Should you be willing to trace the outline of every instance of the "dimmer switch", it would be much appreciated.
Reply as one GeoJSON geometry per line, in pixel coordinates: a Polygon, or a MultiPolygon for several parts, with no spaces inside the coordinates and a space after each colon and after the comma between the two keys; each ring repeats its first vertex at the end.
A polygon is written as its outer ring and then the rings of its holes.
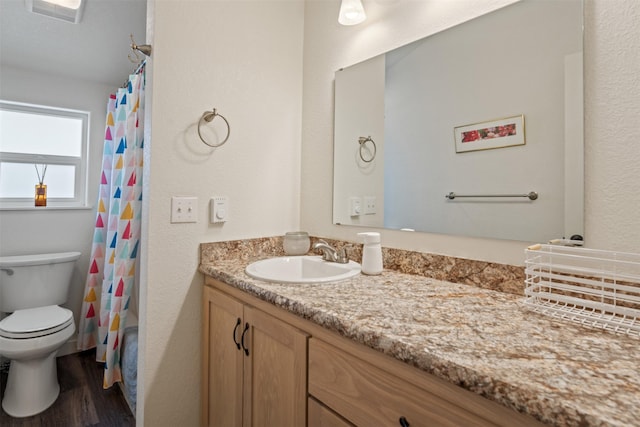
{"type": "Polygon", "coordinates": [[[349,200],[349,209],[350,215],[351,217],[360,216],[362,213],[362,198],[358,197],[350,197],[349,200]]]}
{"type": "Polygon", "coordinates": [[[228,201],[227,197],[221,196],[216,196],[211,199],[210,210],[210,223],[217,223],[226,222],[228,218],[228,201]]]}

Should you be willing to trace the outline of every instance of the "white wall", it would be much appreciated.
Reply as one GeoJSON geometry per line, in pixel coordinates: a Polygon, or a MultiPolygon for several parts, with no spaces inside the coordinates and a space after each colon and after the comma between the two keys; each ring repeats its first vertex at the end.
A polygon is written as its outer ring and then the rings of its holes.
{"type": "MultiPolygon", "coordinates": [[[[640,3],[634,0],[585,0],[585,155],[586,193],[585,202],[586,244],[591,247],[639,252],[640,228],[638,222],[640,183],[638,172],[640,161],[640,147],[635,140],[637,118],[640,113],[638,76],[640,37],[637,23],[640,18],[640,3]]],[[[369,17],[365,23],[352,27],[342,27],[337,24],[339,2],[308,2],[305,12],[305,49],[302,180],[302,228],[315,235],[357,241],[355,235],[361,228],[331,225],[332,190],[330,185],[332,173],[333,78],[335,70],[358,62],[512,2],[460,0],[451,2],[432,1],[383,3],[365,0],[364,5],[369,17]]],[[[523,263],[523,249],[527,243],[423,233],[411,233],[382,230],[383,245],[387,246],[518,265],[523,263]]]]}
{"type": "Polygon", "coordinates": [[[585,158],[585,213],[586,235],[589,246],[640,253],[640,147],[637,136],[640,113],[640,35],[640,2],[633,0],[587,0],[585,24],[585,137],[586,141],[585,158]]]}
{"type": "MultiPolygon", "coordinates": [[[[90,112],[88,203],[89,207],[82,209],[57,209],[48,207],[44,210],[33,209],[25,210],[0,210],[0,255],[73,251],[79,251],[83,254],[76,264],[71,286],[69,301],[64,305],[74,312],[76,327],[80,314],[85,282],[88,269],[95,213],[94,206],[97,195],[102,156],[107,100],[113,88],[108,85],[38,72],[3,66],[1,70],[2,80],[0,87],[0,98],[13,101],[81,110],[90,112]]],[[[76,351],[75,346],[76,340],[75,335],[61,350],[60,355],[76,351]]]]}
{"type": "Polygon", "coordinates": [[[142,257],[145,285],[141,290],[141,331],[144,363],[141,370],[144,404],[139,406],[138,421],[149,426],[199,425],[202,275],[197,272],[199,243],[278,235],[297,229],[299,224],[302,73],[303,3],[296,1],[200,1],[156,0],[150,7],[149,22],[153,27],[153,54],[149,70],[151,130],[147,164],[150,170],[147,198],[148,220],[142,257]],[[215,107],[231,124],[231,136],[226,145],[214,150],[208,148],[198,138],[195,127],[203,112],[215,107]],[[170,199],[176,195],[198,196],[198,223],[170,224],[170,199]],[[223,226],[208,223],[208,200],[215,195],[229,196],[229,219],[223,226]]]}

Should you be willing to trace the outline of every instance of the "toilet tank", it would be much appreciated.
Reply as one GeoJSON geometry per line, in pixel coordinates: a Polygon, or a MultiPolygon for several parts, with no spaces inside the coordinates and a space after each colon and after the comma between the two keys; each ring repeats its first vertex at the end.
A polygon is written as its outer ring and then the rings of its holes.
{"type": "Polygon", "coordinates": [[[75,262],[80,256],[81,252],[66,252],[62,253],[56,253],[10,256],[0,256],[0,312],[11,312],[22,309],[62,304],[67,301],[71,279],[75,262]]]}

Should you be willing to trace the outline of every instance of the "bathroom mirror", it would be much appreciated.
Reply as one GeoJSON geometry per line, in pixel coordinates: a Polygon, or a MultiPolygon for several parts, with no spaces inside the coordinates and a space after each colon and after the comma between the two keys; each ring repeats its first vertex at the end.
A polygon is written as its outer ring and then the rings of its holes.
{"type": "Polygon", "coordinates": [[[335,78],[334,178],[333,223],[340,224],[490,238],[539,242],[583,233],[583,40],[582,0],[548,1],[523,0],[337,72],[335,78]]]}

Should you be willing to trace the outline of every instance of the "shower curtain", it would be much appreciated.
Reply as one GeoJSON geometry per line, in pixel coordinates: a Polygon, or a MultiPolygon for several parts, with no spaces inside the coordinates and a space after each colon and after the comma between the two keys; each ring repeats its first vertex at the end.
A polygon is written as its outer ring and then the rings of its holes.
{"type": "Polygon", "coordinates": [[[105,362],[103,388],[109,388],[116,382],[122,381],[120,361],[120,351],[127,314],[136,277],[136,261],[139,251],[141,219],[145,74],[143,66],[137,74],[130,75],[127,86],[119,89],[108,99],[104,143],[102,169],[89,269],[86,282],[78,335],[78,349],[84,350],[96,347],[96,361],[105,362]]]}

